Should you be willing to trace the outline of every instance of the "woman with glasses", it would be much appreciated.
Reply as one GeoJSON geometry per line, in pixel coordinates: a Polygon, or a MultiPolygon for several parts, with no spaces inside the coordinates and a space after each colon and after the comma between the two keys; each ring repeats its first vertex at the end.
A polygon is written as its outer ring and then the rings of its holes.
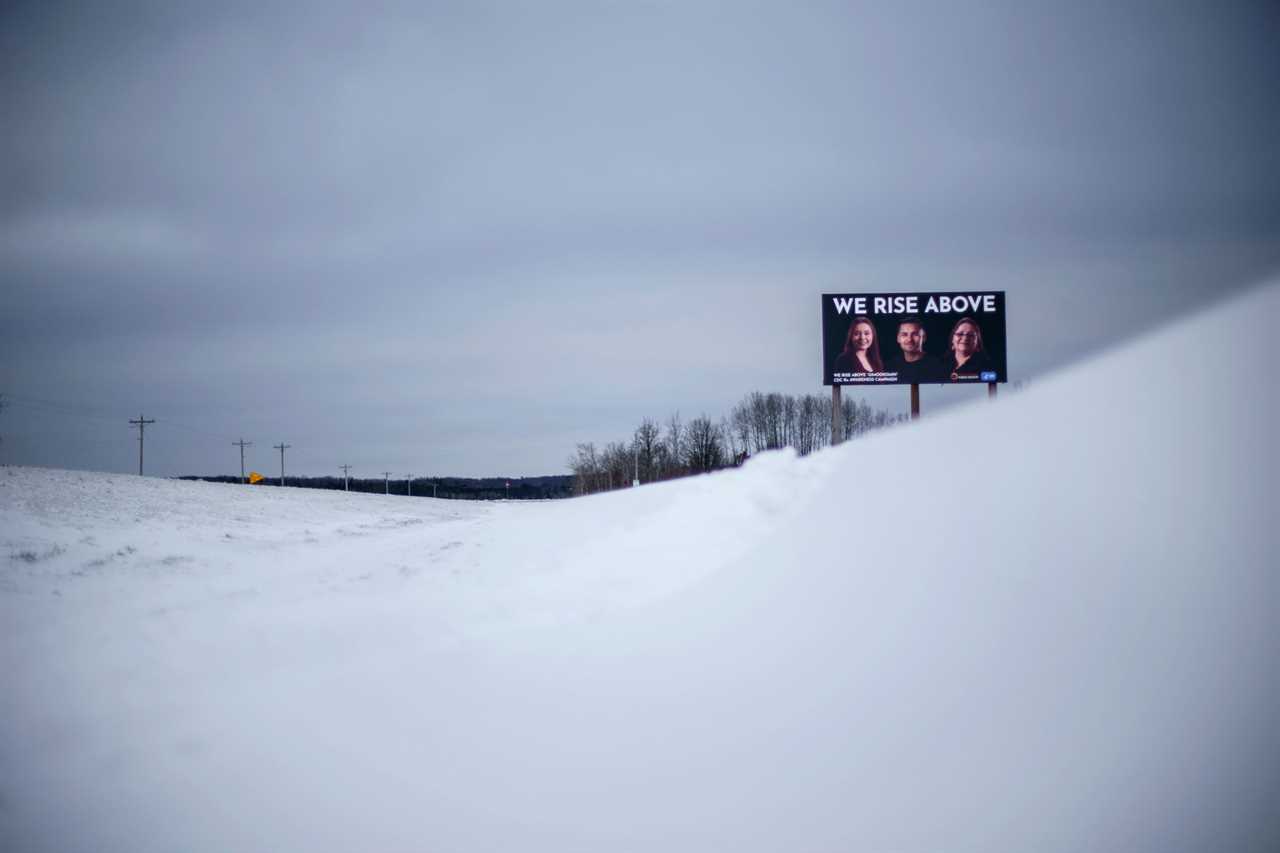
{"type": "Polygon", "coordinates": [[[995,370],[991,360],[983,345],[981,329],[972,317],[962,317],[953,328],[950,339],[949,358],[946,371],[952,381],[970,380],[978,379],[983,372],[995,370]]]}

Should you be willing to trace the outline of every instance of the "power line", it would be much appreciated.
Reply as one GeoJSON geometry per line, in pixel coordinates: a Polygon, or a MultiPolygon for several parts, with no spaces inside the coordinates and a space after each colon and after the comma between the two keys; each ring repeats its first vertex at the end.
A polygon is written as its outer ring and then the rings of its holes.
{"type": "Polygon", "coordinates": [[[245,464],[244,449],[248,446],[253,446],[253,442],[245,442],[242,437],[238,442],[232,442],[232,446],[240,446],[240,460],[241,468],[242,484],[246,483],[245,470],[245,464]]]}
{"type": "Polygon", "coordinates": [[[283,488],[285,481],[284,451],[292,446],[282,442],[280,445],[273,446],[274,449],[278,449],[280,451],[281,461],[281,467],[280,484],[283,488]]]}
{"type": "Polygon", "coordinates": [[[208,430],[192,426],[166,418],[166,426],[174,426],[184,430],[204,436],[222,439],[226,438],[226,433],[213,433],[208,430]]]}
{"type": "MultiPolygon", "coordinates": [[[[8,394],[8,400],[34,408],[58,412],[65,415],[86,419],[109,421],[113,422],[118,418],[118,414],[109,414],[100,409],[74,404],[23,395],[8,394]]],[[[219,439],[227,438],[227,433],[215,433],[203,428],[190,425],[167,417],[163,418],[168,428],[176,428],[219,439]]]]}
{"type": "Polygon", "coordinates": [[[61,413],[83,418],[115,422],[119,415],[107,414],[100,411],[42,399],[10,394],[8,399],[14,403],[57,411],[61,413]]]}
{"type": "Polygon", "coordinates": [[[128,421],[132,425],[136,425],[139,430],[139,475],[143,476],[143,463],[144,441],[145,426],[157,422],[153,419],[145,419],[141,413],[139,419],[128,421]]]}

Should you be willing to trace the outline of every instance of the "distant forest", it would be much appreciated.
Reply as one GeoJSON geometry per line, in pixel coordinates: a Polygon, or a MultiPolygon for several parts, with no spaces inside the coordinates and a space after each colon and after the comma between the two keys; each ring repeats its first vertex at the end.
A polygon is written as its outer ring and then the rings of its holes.
{"type": "MultiPolygon", "coordinates": [[[[635,430],[630,440],[597,446],[594,442],[580,443],[566,464],[573,472],[572,491],[576,496],[630,486],[634,478],[645,483],[688,476],[739,465],[753,453],[793,446],[802,456],[831,444],[832,400],[822,394],[795,396],[778,393],[753,392],[746,395],[727,415],[716,422],[704,414],[685,423],[676,412],[662,423],[646,418],[635,430]]],[[[870,408],[868,403],[847,398],[842,400],[839,422],[842,440],[854,439],[868,432],[905,421],[908,417],[870,408]]]]}
{"type": "MultiPolygon", "coordinates": [[[[573,474],[518,478],[415,477],[411,482],[405,479],[351,478],[349,491],[459,500],[538,500],[564,498],[629,487],[636,478],[641,484],[684,477],[739,465],[755,453],[791,446],[804,455],[831,444],[831,399],[825,396],[751,392],[717,422],[704,414],[684,422],[677,411],[662,422],[645,417],[628,440],[603,444],[581,443],[566,464],[573,474]]],[[[866,400],[843,399],[839,421],[843,441],[907,420],[906,416],[873,409],[866,400]]],[[[344,484],[342,476],[285,477],[285,486],[342,491],[344,484]]],[[[184,476],[176,479],[239,484],[239,476],[184,476]]],[[[268,477],[256,486],[280,486],[280,477],[268,477]]]]}
{"type": "MultiPolygon", "coordinates": [[[[572,497],[573,477],[568,475],[517,478],[468,478],[452,477],[400,479],[366,478],[350,478],[349,491],[381,494],[388,493],[396,495],[461,500],[534,500],[572,497]]],[[[297,477],[285,476],[285,486],[292,487],[334,490],[340,491],[344,489],[343,477],[297,477]]],[[[176,479],[184,480],[229,483],[241,483],[239,476],[184,476],[176,479]]],[[[268,477],[254,486],[280,486],[280,477],[268,477]]]]}

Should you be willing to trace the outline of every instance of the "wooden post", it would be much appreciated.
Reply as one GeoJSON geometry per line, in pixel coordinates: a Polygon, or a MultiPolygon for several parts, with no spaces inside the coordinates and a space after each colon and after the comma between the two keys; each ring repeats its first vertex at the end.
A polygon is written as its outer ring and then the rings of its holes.
{"type": "Polygon", "coordinates": [[[833,446],[841,443],[842,437],[841,386],[833,383],[832,388],[831,442],[833,446]]]}
{"type": "Polygon", "coordinates": [[[997,382],[988,382],[988,395],[990,399],[994,399],[997,395],[997,382]]]}
{"type": "Polygon", "coordinates": [[[918,419],[920,415],[920,408],[919,383],[911,383],[911,419],[918,419]]]}

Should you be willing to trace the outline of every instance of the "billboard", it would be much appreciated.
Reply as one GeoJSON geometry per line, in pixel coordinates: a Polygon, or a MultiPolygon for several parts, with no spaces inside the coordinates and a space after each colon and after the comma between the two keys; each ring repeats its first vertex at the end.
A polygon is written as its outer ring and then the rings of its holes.
{"type": "Polygon", "coordinates": [[[1005,318],[1005,295],[1003,291],[974,292],[822,294],[824,385],[925,384],[971,384],[1007,381],[1005,318]]]}

